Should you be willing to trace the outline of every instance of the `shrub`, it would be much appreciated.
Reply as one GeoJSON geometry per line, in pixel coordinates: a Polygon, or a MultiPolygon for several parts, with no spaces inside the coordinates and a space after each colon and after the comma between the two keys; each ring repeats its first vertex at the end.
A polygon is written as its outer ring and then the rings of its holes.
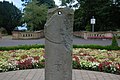
{"type": "Polygon", "coordinates": [[[112,39],[112,43],[111,46],[116,47],[118,47],[118,43],[115,36],[113,35],[112,39]]]}
{"type": "Polygon", "coordinates": [[[73,55],[73,59],[72,66],[74,69],[80,69],[81,68],[79,58],[77,56],[73,55]]]}
{"type": "Polygon", "coordinates": [[[120,50],[120,49],[119,45],[118,47],[114,47],[110,45],[111,46],[106,46],[94,45],[73,45],[73,48],[88,48],[95,49],[99,49],[104,50],[102,49],[109,50],[120,50]]]}
{"type": "MultiPolygon", "coordinates": [[[[0,47],[0,50],[3,51],[16,50],[23,49],[24,50],[28,50],[32,48],[44,48],[46,46],[42,45],[34,44],[36,45],[22,45],[16,46],[4,47],[0,47]]],[[[93,45],[73,45],[73,48],[88,48],[95,49],[99,49],[104,50],[102,49],[111,50],[120,50],[120,47],[119,46],[115,47],[110,45],[111,46],[107,46],[93,45]]]]}
{"type": "Polygon", "coordinates": [[[14,46],[4,47],[0,47],[0,50],[4,51],[7,50],[5,51],[14,50],[20,50],[18,49],[28,50],[32,48],[44,48],[44,45],[40,45],[36,44],[34,45],[24,45],[14,46]]]}

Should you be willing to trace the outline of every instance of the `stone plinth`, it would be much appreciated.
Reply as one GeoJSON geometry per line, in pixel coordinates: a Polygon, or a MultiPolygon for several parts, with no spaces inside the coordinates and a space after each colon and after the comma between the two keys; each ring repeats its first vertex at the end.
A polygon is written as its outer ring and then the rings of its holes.
{"type": "Polygon", "coordinates": [[[73,10],[72,10],[68,8],[55,8],[57,9],[52,9],[48,11],[48,19],[45,25],[45,53],[46,51],[45,58],[45,80],[72,80],[72,38],[73,26],[73,22],[74,14],[73,10]]]}

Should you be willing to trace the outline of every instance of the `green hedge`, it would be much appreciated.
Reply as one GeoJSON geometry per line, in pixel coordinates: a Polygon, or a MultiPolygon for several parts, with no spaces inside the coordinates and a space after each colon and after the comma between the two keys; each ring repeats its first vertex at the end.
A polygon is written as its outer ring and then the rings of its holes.
{"type": "Polygon", "coordinates": [[[118,47],[118,43],[116,39],[116,36],[113,36],[112,38],[112,42],[111,46],[116,47],[118,47]]]}
{"type": "Polygon", "coordinates": [[[102,49],[109,50],[120,50],[120,47],[115,46],[111,46],[110,44],[110,46],[106,46],[94,45],[73,45],[73,48],[88,48],[95,49],[99,49],[104,50],[102,49]]]}
{"type": "Polygon", "coordinates": [[[4,47],[0,47],[0,50],[4,51],[5,49],[7,51],[12,50],[16,50],[21,49],[28,50],[32,48],[44,48],[44,45],[40,45],[36,44],[34,45],[24,45],[14,46],[4,47]]]}
{"type": "MultiPolygon", "coordinates": [[[[16,46],[4,47],[0,47],[1,52],[2,51],[7,50],[5,51],[12,50],[16,50],[21,49],[28,50],[32,48],[44,48],[46,46],[42,45],[34,44],[36,45],[22,45],[16,46]]],[[[73,48],[87,48],[96,49],[100,49],[113,50],[120,50],[120,47],[108,46],[92,45],[73,45],[73,48]]]]}

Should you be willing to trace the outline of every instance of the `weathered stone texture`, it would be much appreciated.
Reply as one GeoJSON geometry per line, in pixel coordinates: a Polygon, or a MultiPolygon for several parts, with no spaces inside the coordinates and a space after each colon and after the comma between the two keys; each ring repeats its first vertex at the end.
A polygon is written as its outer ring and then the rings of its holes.
{"type": "Polygon", "coordinates": [[[71,57],[72,53],[72,40],[73,24],[73,18],[74,14],[73,10],[72,10],[68,8],[58,8],[50,10],[48,12],[48,19],[45,25],[45,53],[46,51],[45,58],[46,58],[45,61],[45,80],[72,80],[72,55],[71,57]]]}

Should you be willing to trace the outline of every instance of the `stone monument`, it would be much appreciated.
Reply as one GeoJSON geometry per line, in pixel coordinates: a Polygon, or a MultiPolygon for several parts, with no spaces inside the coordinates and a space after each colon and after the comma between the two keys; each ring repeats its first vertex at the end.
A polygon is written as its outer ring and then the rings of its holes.
{"type": "Polygon", "coordinates": [[[72,41],[73,25],[74,11],[69,8],[53,8],[55,9],[50,9],[48,12],[48,17],[47,21],[45,25],[45,29],[44,34],[45,32],[45,53],[46,51],[45,58],[45,80],[72,80],[72,41]]]}

